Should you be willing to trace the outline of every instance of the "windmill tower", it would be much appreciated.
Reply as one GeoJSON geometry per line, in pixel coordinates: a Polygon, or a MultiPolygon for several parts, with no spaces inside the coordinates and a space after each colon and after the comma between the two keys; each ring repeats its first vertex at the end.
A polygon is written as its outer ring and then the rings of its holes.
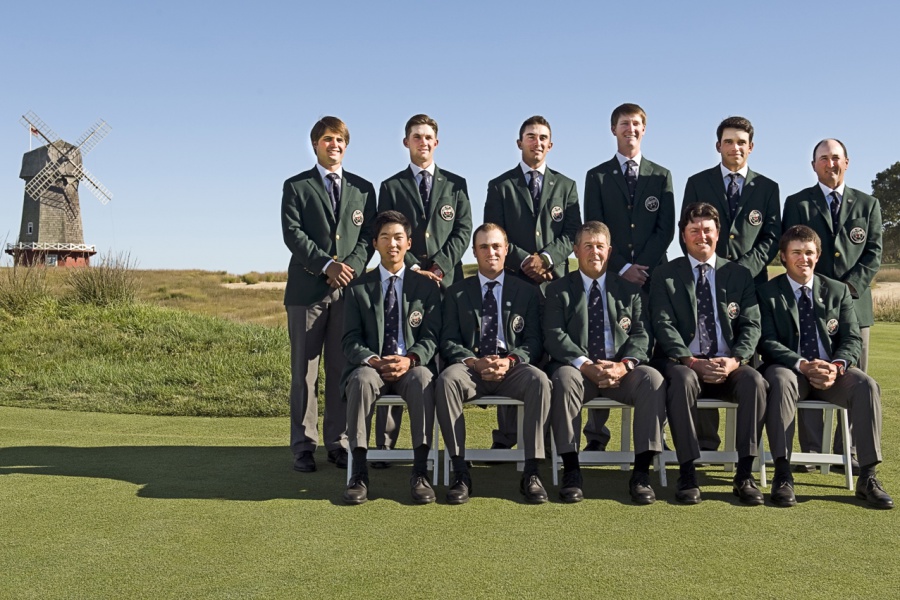
{"type": "Polygon", "coordinates": [[[63,141],[32,111],[19,120],[32,134],[43,139],[46,144],[24,154],[20,177],[26,182],[20,231],[17,243],[7,244],[6,253],[13,256],[15,264],[31,265],[42,264],[49,266],[87,266],[92,255],[97,253],[94,245],[85,245],[78,195],[79,182],[83,181],[100,201],[105,205],[113,195],[81,166],[83,158],[108,134],[110,127],[102,120],[98,121],[73,144],[63,141]]]}

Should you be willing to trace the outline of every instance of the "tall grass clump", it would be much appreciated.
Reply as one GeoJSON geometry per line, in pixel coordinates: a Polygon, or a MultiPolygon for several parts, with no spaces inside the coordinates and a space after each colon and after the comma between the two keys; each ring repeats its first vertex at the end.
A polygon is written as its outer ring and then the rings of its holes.
{"type": "Polygon", "coordinates": [[[79,303],[100,306],[126,305],[134,302],[139,286],[139,280],[135,271],[136,263],[130,259],[130,253],[120,253],[112,255],[105,255],[100,257],[99,264],[89,267],[74,268],[69,271],[66,283],[71,293],[70,298],[79,303]]]}
{"type": "Polygon", "coordinates": [[[20,264],[0,269],[0,309],[14,316],[19,316],[27,313],[45,304],[50,298],[50,292],[47,280],[47,269],[43,265],[25,266],[20,264]]]}
{"type": "Polygon", "coordinates": [[[873,298],[873,305],[874,317],[876,321],[885,322],[900,322],[900,298],[892,295],[887,297],[877,298],[873,298]]]}

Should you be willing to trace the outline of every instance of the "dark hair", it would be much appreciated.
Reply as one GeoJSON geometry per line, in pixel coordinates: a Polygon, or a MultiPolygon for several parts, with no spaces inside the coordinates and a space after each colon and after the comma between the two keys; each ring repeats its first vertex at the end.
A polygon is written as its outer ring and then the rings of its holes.
{"type": "Polygon", "coordinates": [[[507,234],[503,227],[494,223],[486,222],[475,229],[472,236],[472,244],[474,250],[475,244],[475,240],[478,234],[483,232],[486,233],[490,231],[496,230],[500,231],[503,236],[505,242],[508,244],[507,234]]]}
{"type": "Polygon", "coordinates": [[[574,242],[576,246],[580,243],[584,235],[603,235],[606,237],[607,241],[611,243],[611,235],[608,226],[600,221],[592,220],[583,223],[576,232],[574,242]]]}
{"type": "Polygon", "coordinates": [[[779,250],[780,254],[786,253],[787,248],[790,243],[794,241],[799,241],[804,243],[811,242],[815,244],[817,255],[821,255],[821,239],[815,231],[806,225],[794,225],[785,231],[781,237],[779,243],[779,250]]]}
{"type": "Polygon", "coordinates": [[[339,118],[331,116],[326,116],[319,119],[312,128],[310,135],[314,149],[320,138],[328,131],[332,131],[341,135],[348,147],[350,142],[350,136],[349,131],[345,123],[339,118]]]}
{"type": "Polygon", "coordinates": [[[646,126],[647,122],[647,117],[645,111],[639,105],[632,103],[624,103],[614,109],[611,115],[611,127],[614,129],[618,121],[621,116],[637,114],[641,116],[644,125],[646,126]]]}
{"type": "Polygon", "coordinates": [[[519,132],[519,140],[522,140],[523,133],[526,128],[531,125],[542,125],[547,127],[551,132],[551,138],[552,136],[552,130],[548,121],[544,117],[539,115],[535,115],[525,120],[521,126],[519,132]]]}
{"type": "Polygon", "coordinates": [[[684,208],[679,224],[679,230],[683,233],[688,224],[697,219],[705,220],[709,219],[714,221],[717,230],[721,230],[719,214],[716,208],[710,204],[702,202],[696,202],[688,205],[684,208]]]}
{"type": "Polygon", "coordinates": [[[405,138],[409,137],[412,127],[419,125],[426,125],[432,127],[436,138],[437,137],[438,131],[438,124],[434,119],[425,114],[417,114],[410,118],[405,125],[405,138]]]}
{"type": "Polygon", "coordinates": [[[814,163],[816,160],[816,152],[819,146],[830,141],[834,141],[838,143],[841,147],[844,153],[844,158],[849,158],[848,154],[847,149],[843,142],[835,138],[826,138],[819,141],[814,147],[812,159],[814,163]]]}
{"type": "Polygon", "coordinates": [[[723,120],[719,125],[716,132],[717,136],[717,141],[721,142],[724,129],[731,128],[746,132],[749,136],[749,140],[752,144],[754,134],[754,130],[750,121],[744,117],[736,116],[732,116],[723,120]]]}
{"type": "Polygon", "coordinates": [[[403,227],[407,237],[411,237],[412,229],[408,219],[400,212],[393,210],[387,210],[377,214],[373,223],[373,233],[376,239],[379,235],[381,231],[386,225],[395,224],[399,224],[403,227]]]}

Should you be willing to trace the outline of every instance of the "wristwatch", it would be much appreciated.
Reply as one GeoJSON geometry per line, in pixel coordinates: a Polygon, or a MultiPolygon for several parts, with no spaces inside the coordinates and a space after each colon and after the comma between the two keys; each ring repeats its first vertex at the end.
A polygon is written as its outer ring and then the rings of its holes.
{"type": "Polygon", "coordinates": [[[626,369],[626,372],[630,372],[634,370],[636,368],[637,364],[634,360],[626,358],[621,361],[624,365],[626,369]]]}

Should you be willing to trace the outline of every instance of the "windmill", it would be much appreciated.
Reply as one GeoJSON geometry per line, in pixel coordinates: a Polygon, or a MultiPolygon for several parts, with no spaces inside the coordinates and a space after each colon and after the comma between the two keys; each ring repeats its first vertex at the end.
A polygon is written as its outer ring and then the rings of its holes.
{"type": "Polygon", "coordinates": [[[63,141],[32,111],[21,117],[20,123],[28,129],[31,135],[42,138],[46,144],[24,154],[20,178],[26,181],[20,232],[17,243],[7,244],[6,253],[12,255],[16,264],[44,264],[48,266],[87,266],[91,256],[97,253],[94,245],[84,245],[78,190],[79,182],[84,182],[101,203],[106,204],[112,197],[111,192],[83,167],[82,160],[112,129],[105,121],[99,120],[73,144],[63,141]]]}

